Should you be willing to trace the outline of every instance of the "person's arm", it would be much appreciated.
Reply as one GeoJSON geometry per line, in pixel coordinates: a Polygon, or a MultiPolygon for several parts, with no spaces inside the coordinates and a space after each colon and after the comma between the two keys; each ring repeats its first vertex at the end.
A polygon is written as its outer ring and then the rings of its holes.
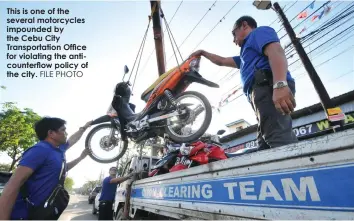
{"type": "Polygon", "coordinates": [[[269,62],[272,70],[273,76],[273,83],[275,83],[279,81],[286,81],[287,69],[288,65],[285,53],[279,42],[274,42],[267,45],[264,50],[264,54],[269,58],[269,62]]]}
{"type": "Polygon", "coordinates": [[[68,142],[68,147],[65,149],[69,149],[72,146],[77,142],[78,142],[86,130],[87,128],[91,126],[92,121],[87,122],[83,127],[80,127],[78,131],[71,135],[68,139],[67,144],[68,142]]]}
{"type": "Polygon", "coordinates": [[[45,148],[39,147],[34,147],[24,153],[19,163],[19,165],[9,180],[4,189],[0,198],[0,220],[5,220],[9,219],[21,186],[25,183],[35,170],[45,163],[47,152],[45,148]]]}
{"type": "MultiPolygon", "coordinates": [[[[258,52],[263,54],[268,57],[273,76],[273,84],[274,84],[280,81],[286,81],[287,77],[288,65],[285,53],[283,49],[280,44],[280,41],[276,33],[273,28],[267,27],[261,28],[263,29],[258,29],[255,38],[255,42],[254,47],[258,52]]],[[[281,87],[273,90],[273,101],[276,108],[279,111],[283,114],[289,114],[294,111],[296,105],[295,100],[291,91],[289,87],[281,87]]]]}
{"type": "Polygon", "coordinates": [[[135,173],[132,173],[124,177],[112,178],[110,181],[110,183],[114,183],[119,184],[131,178],[134,174],[135,173]]]}
{"type": "Polygon", "coordinates": [[[190,57],[195,56],[203,56],[209,60],[213,63],[219,66],[224,66],[228,67],[239,68],[239,64],[236,64],[236,63],[233,57],[224,57],[214,54],[208,52],[203,50],[199,50],[190,55],[190,57]]]}
{"type": "Polygon", "coordinates": [[[0,220],[9,220],[11,215],[12,209],[16,201],[21,186],[26,182],[28,178],[32,175],[33,171],[31,168],[23,166],[19,166],[9,180],[4,189],[0,198],[0,220]]]}
{"type": "Polygon", "coordinates": [[[68,171],[74,167],[82,160],[87,156],[88,152],[86,148],[85,148],[81,154],[78,158],[68,163],[67,164],[68,171]]]}

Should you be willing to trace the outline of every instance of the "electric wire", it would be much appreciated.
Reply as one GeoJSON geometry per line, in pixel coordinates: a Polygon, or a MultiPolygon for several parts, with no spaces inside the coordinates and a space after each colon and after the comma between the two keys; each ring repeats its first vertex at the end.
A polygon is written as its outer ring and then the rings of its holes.
{"type": "MultiPolygon", "coordinates": [[[[328,4],[330,1],[327,1],[327,2],[323,4],[323,5],[313,12],[308,16],[301,22],[294,27],[293,29],[296,30],[294,29],[303,23],[310,17],[315,13],[328,4]]],[[[283,35],[280,39],[280,40],[284,38],[287,34],[287,33],[283,35]]]]}
{"type": "MultiPolygon", "coordinates": [[[[352,46],[351,46],[340,52],[334,56],[319,64],[314,67],[317,68],[323,65],[323,64],[327,63],[332,60],[343,54],[348,51],[352,50],[354,46],[353,44],[352,46]]],[[[300,77],[305,75],[306,73],[307,72],[300,74],[293,78],[298,79],[300,78],[300,77]]]]}
{"type": "MultiPolygon", "coordinates": [[[[204,21],[205,16],[211,11],[214,6],[215,8],[215,3],[218,1],[214,1],[214,2],[209,8],[206,12],[198,22],[193,28],[182,42],[178,47],[178,48],[182,48],[181,47],[186,41],[198,26],[201,22],[203,19],[204,21]]],[[[168,63],[171,59],[173,56],[173,54],[172,54],[169,59],[168,59],[166,63],[168,63]]]]}
{"type": "Polygon", "coordinates": [[[225,18],[231,11],[239,2],[238,0],[228,11],[216,24],[205,36],[195,47],[192,51],[192,52],[196,50],[196,48],[200,47],[199,46],[209,35],[225,18]]]}
{"type": "MultiPolygon", "coordinates": [[[[322,27],[321,28],[314,31],[305,36],[300,40],[302,40],[301,42],[302,44],[312,39],[317,35],[326,29],[334,25],[338,22],[350,15],[354,13],[354,10],[353,10],[349,12],[348,13],[333,19],[327,23],[324,23],[322,27]]],[[[328,34],[336,29],[340,27],[342,27],[342,25],[346,23],[354,17],[352,15],[352,17],[348,19],[339,25],[338,25],[331,30],[314,40],[306,46],[304,48],[308,47],[310,45],[320,39],[321,39],[328,34]]],[[[289,58],[293,57],[296,53],[295,51],[292,55],[288,56],[291,52],[295,50],[295,48],[292,48],[291,50],[286,53],[287,58],[289,58]]],[[[354,5],[353,6],[354,8],[354,5]]]]}
{"type": "MultiPolygon", "coordinates": [[[[314,60],[320,56],[333,49],[334,48],[335,48],[345,42],[349,39],[354,36],[354,33],[352,34],[345,39],[341,41],[336,43],[337,44],[330,45],[332,46],[326,49],[323,50],[325,51],[322,51],[315,55],[314,56],[312,60],[314,60]]],[[[294,72],[296,71],[304,65],[301,62],[299,65],[294,68],[295,69],[290,72],[294,72]]],[[[339,39],[337,40],[339,40],[344,37],[346,36],[344,35],[339,39]]]]}
{"type": "MultiPolygon", "coordinates": [[[[309,54],[321,47],[325,44],[326,44],[336,38],[343,33],[350,31],[349,32],[352,30],[350,29],[354,27],[354,24],[350,26],[334,36],[326,41],[319,45],[315,48],[311,50],[308,54],[309,54]]],[[[319,39],[322,37],[333,31],[337,28],[341,26],[335,26],[337,27],[328,32],[323,35],[323,36],[319,37],[319,39]]],[[[300,60],[300,58],[296,60],[289,65],[287,66],[289,67],[300,60]]],[[[311,42],[308,46],[311,44],[312,44],[311,42]]],[[[306,45],[305,49],[307,47],[306,45]]]]}
{"type": "MultiPolygon", "coordinates": [[[[298,15],[304,11],[309,7],[311,7],[309,6],[315,2],[315,0],[312,2],[310,2],[312,3],[307,6],[301,11],[292,18],[289,22],[290,24],[296,17],[297,19],[298,15]]],[[[283,26],[276,32],[278,33],[285,27],[283,26]]]]}

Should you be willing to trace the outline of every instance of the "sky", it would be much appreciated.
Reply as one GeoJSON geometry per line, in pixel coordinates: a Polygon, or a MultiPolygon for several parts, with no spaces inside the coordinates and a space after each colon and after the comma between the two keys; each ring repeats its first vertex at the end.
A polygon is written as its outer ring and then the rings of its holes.
{"type": "MultiPolygon", "coordinates": [[[[0,75],[0,85],[6,86],[6,90],[0,90],[0,102],[15,102],[19,108],[30,108],[42,116],[61,117],[67,121],[67,130],[70,135],[87,122],[105,114],[111,101],[114,85],[122,80],[124,64],[131,70],[148,24],[148,16],[150,12],[150,1],[98,1],[24,2],[16,1],[8,2],[0,1],[2,33],[6,33],[6,18],[21,18],[30,17],[34,15],[7,15],[7,8],[45,9],[58,8],[69,9],[71,14],[59,16],[63,18],[75,17],[86,19],[84,24],[56,25],[65,28],[60,37],[59,44],[73,44],[86,45],[85,59],[72,62],[88,62],[88,68],[82,69],[84,76],[80,78],[6,78],[7,62],[6,35],[0,35],[0,66],[3,74],[0,75]]],[[[243,15],[249,15],[255,18],[259,26],[271,25],[277,32],[282,26],[277,20],[277,14],[272,10],[257,10],[250,1],[240,1],[227,15],[225,15],[237,1],[217,1],[179,50],[185,60],[195,49],[202,49],[223,56],[238,56],[241,49],[232,42],[231,29],[237,18],[243,15]]],[[[352,90],[354,86],[354,75],[353,36],[346,41],[320,56],[316,56],[317,52],[309,55],[330,96],[334,97],[352,90]],[[325,61],[338,54],[340,55],[325,63],[325,61]]],[[[169,22],[179,5],[181,5],[170,25],[171,33],[179,46],[215,1],[182,1],[162,1],[162,8],[169,22]]],[[[137,105],[136,111],[142,110],[145,104],[140,98],[141,93],[158,77],[156,57],[154,50],[152,23],[149,28],[131,102],[137,105]]],[[[218,81],[232,69],[219,67],[202,57],[200,68],[200,73],[204,78],[219,83],[220,88],[210,88],[203,85],[194,84],[187,89],[202,92],[208,99],[216,107],[223,94],[241,82],[238,73],[231,78],[220,82],[218,81]]],[[[226,129],[226,124],[239,119],[244,119],[253,125],[257,122],[252,108],[243,95],[213,113],[212,123],[207,132],[215,133],[220,129],[226,129]]],[[[320,101],[300,61],[288,68],[296,81],[296,91],[297,110],[320,101]]],[[[97,179],[101,170],[108,176],[108,169],[112,164],[100,164],[87,157],[67,174],[74,179],[75,187],[80,187],[85,181],[97,179]]],[[[295,18],[290,24],[295,27],[295,33],[299,33],[304,27],[309,28],[302,35],[307,34],[349,4],[349,1],[336,1],[329,4],[333,6],[331,12],[320,20],[313,22],[309,20],[297,26],[303,20],[295,18]]],[[[285,6],[286,14],[290,20],[308,5],[311,1],[278,1],[281,6],[285,6]],[[287,10],[290,5],[294,6],[287,10]]],[[[165,32],[164,45],[167,63],[166,72],[177,64],[173,53],[168,34],[165,32]]],[[[339,26],[337,30],[310,44],[304,49],[308,52],[352,24],[353,20],[339,26]]],[[[77,144],[66,153],[69,161],[79,156],[84,147],[84,143],[88,130],[77,144]]],[[[309,15],[326,1],[316,1],[314,9],[308,9],[309,15]]],[[[287,36],[280,41],[283,47],[290,42],[287,36]]],[[[0,159],[3,163],[10,159],[2,153],[0,159]]],[[[298,59],[297,55],[288,60],[289,64],[298,59]]],[[[285,31],[283,28],[278,34],[281,38],[285,31]]],[[[44,18],[49,15],[36,15],[44,18]]],[[[163,22],[163,30],[167,28],[163,22]]]]}

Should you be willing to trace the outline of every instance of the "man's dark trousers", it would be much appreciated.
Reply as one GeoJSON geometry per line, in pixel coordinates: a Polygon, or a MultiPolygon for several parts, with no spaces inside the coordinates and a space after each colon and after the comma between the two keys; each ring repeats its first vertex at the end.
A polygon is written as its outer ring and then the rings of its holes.
{"type": "MultiPolygon", "coordinates": [[[[297,142],[298,140],[292,129],[292,120],[290,115],[283,115],[276,109],[272,99],[273,95],[273,89],[272,85],[268,83],[269,84],[257,85],[255,84],[252,89],[251,98],[252,105],[257,117],[258,123],[257,139],[258,143],[259,150],[262,150],[281,146],[297,142]]],[[[291,81],[288,81],[288,85],[293,94],[295,94],[295,82],[291,81]]]]}
{"type": "Polygon", "coordinates": [[[99,216],[98,220],[113,220],[113,210],[112,205],[113,207],[113,202],[111,201],[100,201],[99,206],[99,216]]]}

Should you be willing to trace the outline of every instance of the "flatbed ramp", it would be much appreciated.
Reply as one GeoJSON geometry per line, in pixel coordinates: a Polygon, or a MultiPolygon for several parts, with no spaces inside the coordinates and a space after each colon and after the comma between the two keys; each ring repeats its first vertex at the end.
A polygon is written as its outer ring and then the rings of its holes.
{"type": "Polygon", "coordinates": [[[142,210],[178,219],[314,219],[354,219],[354,128],[327,135],[310,140],[302,141],[296,144],[253,153],[192,168],[183,171],[175,172],[150,178],[139,180],[133,183],[130,204],[130,216],[134,216],[137,211],[142,210]]]}

